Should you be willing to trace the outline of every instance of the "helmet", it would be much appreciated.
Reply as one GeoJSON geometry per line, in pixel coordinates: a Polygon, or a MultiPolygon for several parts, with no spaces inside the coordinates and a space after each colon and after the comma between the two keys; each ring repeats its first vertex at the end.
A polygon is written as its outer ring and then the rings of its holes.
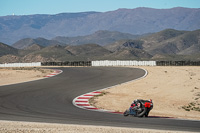
{"type": "Polygon", "coordinates": [[[132,102],[135,103],[138,101],[138,100],[137,99],[132,102]]]}

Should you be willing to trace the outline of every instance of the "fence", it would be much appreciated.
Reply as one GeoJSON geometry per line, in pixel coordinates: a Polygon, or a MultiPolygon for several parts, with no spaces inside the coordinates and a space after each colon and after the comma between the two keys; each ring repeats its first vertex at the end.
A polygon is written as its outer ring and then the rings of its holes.
{"type": "Polygon", "coordinates": [[[91,61],[75,61],[71,62],[67,61],[68,62],[43,62],[41,63],[43,67],[44,66],[91,66],[91,61]]]}
{"type": "Polygon", "coordinates": [[[32,63],[10,63],[0,64],[0,67],[32,67],[41,66],[41,62],[34,62],[32,63]]]}
{"type": "Polygon", "coordinates": [[[200,66],[200,61],[156,61],[156,65],[159,66],[200,66]]]}
{"type": "Polygon", "coordinates": [[[105,61],[92,61],[92,66],[156,66],[156,61],[122,61],[116,60],[118,61],[103,60],[105,61]]]}

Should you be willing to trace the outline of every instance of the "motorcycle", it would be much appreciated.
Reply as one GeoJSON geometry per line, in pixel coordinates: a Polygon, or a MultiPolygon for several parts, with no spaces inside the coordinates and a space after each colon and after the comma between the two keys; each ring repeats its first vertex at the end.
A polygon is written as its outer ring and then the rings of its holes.
{"type": "Polygon", "coordinates": [[[138,100],[134,100],[134,102],[132,103],[130,108],[126,110],[123,114],[125,116],[131,115],[137,117],[144,117],[142,116],[148,117],[148,115],[151,109],[152,111],[153,107],[153,103],[151,99],[149,100],[144,100],[140,99],[138,100]]]}

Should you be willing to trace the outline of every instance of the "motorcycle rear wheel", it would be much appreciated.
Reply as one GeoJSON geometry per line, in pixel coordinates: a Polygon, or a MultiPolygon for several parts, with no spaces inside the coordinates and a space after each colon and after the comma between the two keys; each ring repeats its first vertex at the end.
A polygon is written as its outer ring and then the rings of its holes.
{"type": "Polygon", "coordinates": [[[144,108],[141,112],[137,113],[137,115],[135,116],[139,117],[143,117],[147,111],[147,108],[144,108]]]}

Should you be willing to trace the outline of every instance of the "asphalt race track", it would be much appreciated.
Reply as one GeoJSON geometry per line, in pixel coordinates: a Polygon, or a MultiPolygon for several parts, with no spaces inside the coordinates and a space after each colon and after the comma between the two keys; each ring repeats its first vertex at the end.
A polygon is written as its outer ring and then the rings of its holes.
{"type": "Polygon", "coordinates": [[[57,68],[63,70],[63,73],[60,74],[51,78],[24,83],[16,84],[14,85],[0,86],[0,120],[26,121],[37,122],[59,123],[70,124],[97,125],[123,127],[142,128],[161,129],[170,130],[191,131],[200,132],[200,121],[194,121],[173,119],[159,118],[145,118],[125,117],[119,114],[113,114],[86,110],[75,107],[72,103],[73,99],[78,96],[85,93],[122,83],[141,77],[146,73],[142,69],[130,68],[102,67],[70,67],[68,68],[57,68]]]}

